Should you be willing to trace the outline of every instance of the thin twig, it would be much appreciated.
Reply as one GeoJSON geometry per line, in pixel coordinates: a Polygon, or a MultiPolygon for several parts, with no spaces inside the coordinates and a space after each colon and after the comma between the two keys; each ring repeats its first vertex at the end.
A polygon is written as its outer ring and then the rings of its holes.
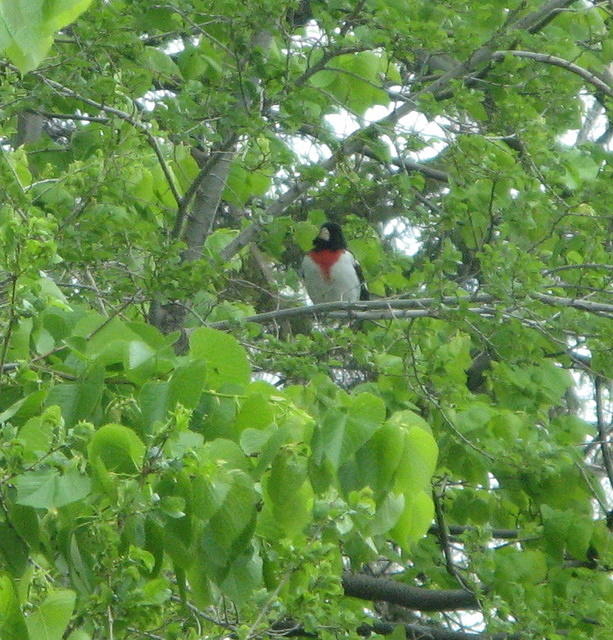
{"type": "Polygon", "coordinates": [[[3,372],[5,366],[6,358],[15,320],[16,293],[17,283],[17,274],[12,274],[10,279],[11,281],[11,290],[9,306],[9,312],[7,322],[7,327],[3,341],[2,352],[0,356],[0,376],[3,372]]]}
{"type": "Polygon", "coordinates": [[[611,454],[610,445],[607,441],[608,435],[604,416],[602,391],[603,379],[598,375],[595,379],[594,385],[596,412],[596,421],[602,457],[610,485],[613,489],[613,458],[611,454]]]}
{"type": "Polygon", "coordinates": [[[178,596],[171,596],[171,600],[182,604],[187,607],[190,611],[198,617],[217,626],[219,626],[225,629],[229,629],[234,630],[236,625],[228,622],[223,622],[212,617],[207,614],[200,609],[195,605],[188,601],[184,601],[178,596]]]}
{"type": "Polygon", "coordinates": [[[457,569],[452,557],[452,552],[450,544],[449,533],[445,519],[442,503],[442,498],[433,486],[432,491],[432,496],[435,509],[435,516],[437,524],[437,533],[440,546],[444,555],[447,572],[459,583],[461,587],[476,597],[477,596],[457,569]]]}

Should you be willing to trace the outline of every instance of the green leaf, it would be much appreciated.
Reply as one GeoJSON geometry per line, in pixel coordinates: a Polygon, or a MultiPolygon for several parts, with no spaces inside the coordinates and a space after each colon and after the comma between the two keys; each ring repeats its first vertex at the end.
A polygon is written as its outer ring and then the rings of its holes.
{"type": "Polygon", "coordinates": [[[381,88],[382,82],[382,75],[386,67],[386,61],[384,56],[371,52],[362,52],[357,54],[337,56],[328,63],[328,69],[317,72],[310,79],[311,85],[328,91],[350,110],[362,115],[368,108],[378,104],[386,105],[390,102],[387,93],[381,88]]]}
{"type": "Polygon", "coordinates": [[[46,470],[26,472],[16,477],[15,482],[17,490],[17,497],[16,502],[21,505],[30,506],[35,508],[56,509],[84,498],[90,493],[91,483],[89,478],[81,474],[74,468],[62,475],[55,468],[46,470]]]}
{"type": "Polygon", "coordinates": [[[412,427],[405,433],[403,461],[399,464],[396,477],[396,487],[408,494],[415,490],[424,489],[430,485],[431,478],[435,470],[438,454],[438,447],[433,437],[426,431],[418,427],[412,427]]]}
{"type": "Polygon", "coordinates": [[[297,222],[294,228],[294,235],[297,243],[301,250],[305,252],[310,250],[313,245],[313,241],[316,236],[318,231],[318,227],[306,221],[297,222]]]}
{"type": "Polygon", "coordinates": [[[183,76],[186,80],[193,80],[201,78],[206,72],[209,66],[209,64],[206,58],[196,47],[188,46],[177,55],[177,64],[183,76]]]}
{"type": "Polygon", "coordinates": [[[202,460],[214,461],[218,464],[222,464],[232,469],[239,469],[247,473],[251,470],[251,466],[244,453],[237,443],[231,440],[220,438],[205,443],[200,450],[202,460]]]}
{"type": "Polygon", "coordinates": [[[32,460],[37,458],[47,453],[51,447],[55,430],[60,422],[61,417],[59,413],[58,407],[50,407],[45,411],[43,416],[32,418],[25,423],[25,424],[19,431],[18,437],[23,443],[24,449],[27,459],[32,460]]]}
{"type": "Polygon", "coordinates": [[[0,522],[0,555],[3,559],[3,565],[8,568],[13,576],[20,578],[28,564],[29,551],[28,547],[12,525],[4,522],[0,522]]]}
{"type": "Polygon", "coordinates": [[[36,513],[33,508],[20,505],[15,503],[9,504],[8,515],[8,520],[16,533],[32,548],[36,549],[40,541],[40,532],[39,521],[36,513]]]}
{"type": "Polygon", "coordinates": [[[220,586],[222,592],[228,597],[240,604],[246,601],[261,583],[262,579],[262,562],[257,554],[245,554],[236,558],[230,567],[226,576],[220,586]]]}
{"type": "Polygon", "coordinates": [[[145,47],[139,57],[138,61],[142,66],[155,74],[166,77],[179,77],[181,74],[180,70],[169,55],[158,49],[153,47],[145,47]]]}
{"type": "Polygon", "coordinates": [[[387,424],[401,427],[405,430],[408,430],[414,427],[417,427],[422,429],[429,433],[431,433],[430,425],[419,415],[413,411],[407,410],[403,410],[401,411],[395,411],[389,419],[388,418],[387,424]]]}
{"type": "Polygon", "coordinates": [[[63,634],[71,618],[75,603],[76,596],[73,591],[65,589],[57,589],[50,592],[42,603],[26,620],[27,627],[31,638],[43,640],[62,640],[63,634]]]}
{"type": "Polygon", "coordinates": [[[284,449],[275,458],[273,462],[267,484],[267,492],[273,502],[280,506],[284,506],[291,502],[294,494],[303,485],[307,478],[307,460],[302,456],[295,455],[290,450],[284,449]]]}
{"type": "Polygon", "coordinates": [[[82,630],[75,630],[68,636],[67,640],[91,640],[91,636],[86,632],[82,630]]]}
{"type": "Polygon", "coordinates": [[[89,458],[92,463],[100,461],[108,471],[119,473],[137,473],[142,465],[145,451],[145,446],[133,430],[119,424],[108,424],[103,426],[95,432],[88,446],[88,452],[89,458]]]}
{"type": "Polygon", "coordinates": [[[59,29],[72,22],[90,6],[91,0],[1,0],[0,5],[0,51],[4,50],[9,59],[24,73],[36,68],[45,56],[52,43],[52,34],[59,29]]]}
{"type": "Polygon", "coordinates": [[[170,407],[170,386],[168,382],[158,382],[150,381],[143,385],[138,398],[138,403],[141,409],[143,429],[145,433],[152,433],[154,425],[165,421],[170,407]]]}
{"type": "MultiPolygon", "coordinates": [[[[404,512],[405,504],[405,497],[392,491],[386,495],[384,499],[377,508],[376,513],[370,524],[370,530],[373,535],[379,535],[386,534],[398,521],[404,512]]],[[[402,534],[406,537],[411,533],[402,534]]]]}
{"type": "MultiPolygon", "coordinates": [[[[32,176],[28,166],[28,157],[24,149],[22,148],[12,151],[7,151],[3,156],[10,170],[10,180],[17,185],[20,192],[32,183],[32,176]]],[[[2,17],[0,12],[0,50],[2,47],[2,32],[3,26],[1,20],[2,17]]]]}
{"type": "Polygon", "coordinates": [[[133,340],[128,343],[125,355],[125,366],[126,370],[134,369],[141,366],[153,358],[155,354],[155,352],[150,346],[143,342],[138,340],[133,340]]]}
{"type": "Polygon", "coordinates": [[[208,328],[197,328],[190,337],[190,356],[205,361],[207,368],[207,384],[210,389],[219,390],[224,384],[239,385],[246,385],[250,379],[251,371],[245,350],[233,337],[221,331],[208,328]]]}
{"type": "Polygon", "coordinates": [[[274,416],[274,410],[272,405],[270,399],[262,394],[257,393],[248,396],[242,403],[236,418],[236,426],[239,432],[241,432],[246,429],[255,429],[260,430],[265,429],[272,423],[274,416]]]}
{"type": "Polygon", "coordinates": [[[483,428],[495,415],[495,411],[488,405],[484,403],[478,403],[476,402],[464,411],[458,413],[455,419],[455,425],[460,432],[464,434],[468,434],[474,431],[478,431],[483,428]]]}
{"type": "Polygon", "coordinates": [[[252,196],[261,196],[267,191],[270,186],[271,181],[270,176],[260,171],[249,170],[240,164],[234,163],[231,168],[223,194],[224,199],[237,206],[243,206],[252,196]]]}
{"type": "Polygon", "coordinates": [[[385,417],[385,407],[381,399],[368,393],[362,393],[349,401],[349,405],[346,411],[335,409],[328,410],[324,415],[320,427],[316,432],[313,446],[315,459],[320,460],[324,457],[336,468],[349,459],[375,432],[385,417]]]}
{"type": "Polygon", "coordinates": [[[245,473],[239,470],[220,470],[214,478],[206,479],[201,476],[194,478],[194,511],[203,522],[197,546],[197,557],[191,557],[195,562],[199,562],[208,568],[210,576],[218,585],[225,579],[233,564],[250,546],[256,519],[256,509],[257,497],[252,479],[245,473]]]}
{"type": "Polygon", "coordinates": [[[427,493],[423,491],[419,491],[409,496],[405,495],[405,508],[391,532],[395,539],[403,548],[407,548],[425,534],[433,520],[434,514],[434,507],[431,496],[427,493]]]}
{"type": "Polygon", "coordinates": [[[531,377],[544,400],[554,403],[558,401],[563,395],[571,384],[572,381],[569,372],[561,368],[550,362],[544,361],[540,367],[534,369],[531,377]]]}
{"type": "Polygon", "coordinates": [[[391,634],[387,635],[388,640],[406,640],[406,632],[403,624],[396,624],[391,634]]]}
{"type": "Polygon", "coordinates": [[[184,365],[177,367],[170,379],[168,385],[168,397],[169,409],[172,410],[179,404],[188,409],[194,409],[199,402],[206,378],[206,362],[203,360],[192,360],[184,365]]]}
{"type": "Polygon", "coordinates": [[[576,559],[581,560],[585,558],[594,529],[594,522],[590,519],[578,514],[570,509],[566,510],[555,509],[543,503],[541,510],[543,521],[543,532],[547,545],[547,550],[551,555],[560,559],[564,556],[566,549],[576,559]]]}
{"type": "Polygon", "coordinates": [[[48,407],[55,405],[60,407],[66,426],[70,427],[80,420],[87,420],[98,404],[102,395],[104,387],[104,370],[100,367],[95,367],[80,381],[73,383],[63,383],[55,385],[50,391],[44,404],[48,407]]]}
{"type": "Polygon", "coordinates": [[[147,605],[162,605],[168,601],[172,594],[169,581],[165,578],[155,578],[157,579],[150,580],[143,586],[142,591],[143,595],[142,604],[147,605]]]}
{"type": "Polygon", "coordinates": [[[15,588],[11,578],[7,575],[0,574],[0,637],[3,640],[29,640],[30,637],[26,623],[20,608],[15,588]]]}
{"type": "Polygon", "coordinates": [[[215,532],[220,536],[219,541],[224,546],[229,546],[245,529],[249,523],[248,513],[255,507],[255,496],[253,482],[243,471],[234,470],[222,471],[211,482],[201,477],[196,478],[197,486],[201,488],[195,492],[195,496],[199,501],[199,507],[195,509],[201,519],[209,523],[214,522],[213,530],[219,525],[215,532]],[[223,525],[225,521],[225,532],[223,525]]]}
{"type": "Polygon", "coordinates": [[[41,406],[47,395],[46,391],[41,390],[31,393],[10,405],[7,409],[0,414],[0,423],[3,423],[15,417],[20,418],[26,418],[31,416],[40,412],[41,406]]]}

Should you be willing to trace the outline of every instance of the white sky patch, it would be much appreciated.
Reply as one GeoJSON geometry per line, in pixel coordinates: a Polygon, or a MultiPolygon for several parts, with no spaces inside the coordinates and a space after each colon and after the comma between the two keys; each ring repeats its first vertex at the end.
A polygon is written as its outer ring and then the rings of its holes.
{"type": "MultiPolygon", "coordinates": [[[[421,113],[414,111],[408,114],[398,122],[397,130],[400,132],[398,138],[400,145],[407,136],[419,136],[425,145],[422,149],[414,151],[405,151],[403,155],[415,161],[422,162],[436,157],[448,144],[449,136],[436,121],[430,121],[421,113]]],[[[338,112],[325,115],[324,120],[328,123],[339,140],[343,140],[359,129],[381,120],[393,110],[394,104],[388,105],[376,105],[368,109],[362,118],[359,119],[343,109],[338,112]]],[[[332,154],[326,145],[319,145],[303,138],[295,137],[288,141],[293,150],[298,154],[300,160],[309,162],[325,160],[332,154]]],[[[400,150],[398,145],[393,142],[387,135],[380,138],[387,143],[392,157],[397,158],[400,150]]]]}
{"type": "Polygon", "coordinates": [[[402,254],[409,256],[415,255],[421,247],[420,234],[419,230],[414,227],[410,226],[405,218],[396,218],[389,221],[384,227],[383,232],[385,236],[394,235],[392,242],[395,249],[402,254]]]}
{"type": "MultiPolygon", "coordinates": [[[[581,95],[580,97],[584,106],[582,117],[582,124],[588,122],[589,128],[587,135],[586,140],[580,140],[582,129],[572,129],[559,136],[558,140],[566,146],[571,147],[579,143],[587,141],[594,141],[606,131],[607,125],[607,119],[604,110],[592,95],[581,95]]],[[[613,147],[610,140],[606,148],[610,151],[613,147]]]]}
{"type": "MultiPolygon", "coordinates": [[[[577,396],[580,402],[580,406],[579,417],[588,422],[595,424],[596,420],[596,406],[593,394],[593,388],[590,382],[590,376],[585,373],[578,371],[571,371],[574,383],[573,389],[577,396]]],[[[575,346],[569,345],[576,354],[591,358],[591,351],[583,345],[575,346]]]]}
{"type": "Polygon", "coordinates": [[[325,121],[328,122],[333,129],[336,135],[341,139],[346,137],[360,128],[360,126],[356,118],[347,112],[343,112],[338,113],[334,113],[324,116],[325,121]]]}

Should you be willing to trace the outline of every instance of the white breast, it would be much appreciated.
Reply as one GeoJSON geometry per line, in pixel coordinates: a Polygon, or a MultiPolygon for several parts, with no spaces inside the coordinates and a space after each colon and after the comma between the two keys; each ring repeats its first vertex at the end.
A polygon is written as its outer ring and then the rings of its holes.
{"type": "Polygon", "coordinates": [[[355,259],[349,251],[345,251],[330,269],[329,278],[323,278],[320,268],[308,255],[303,258],[302,271],[305,284],[309,296],[314,304],[336,301],[344,301],[351,302],[358,301],[360,296],[360,282],[354,267],[355,259]]]}

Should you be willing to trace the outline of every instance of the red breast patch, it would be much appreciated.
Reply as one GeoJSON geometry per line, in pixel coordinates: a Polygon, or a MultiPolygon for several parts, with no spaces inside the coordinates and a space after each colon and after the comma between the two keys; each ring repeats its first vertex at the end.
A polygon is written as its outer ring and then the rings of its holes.
{"type": "Polygon", "coordinates": [[[320,268],[326,281],[330,279],[330,272],[331,268],[345,251],[344,249],[332,250],[323,249],[319,250],[308,252],[308,254],[311,258],[320,268]]]}

